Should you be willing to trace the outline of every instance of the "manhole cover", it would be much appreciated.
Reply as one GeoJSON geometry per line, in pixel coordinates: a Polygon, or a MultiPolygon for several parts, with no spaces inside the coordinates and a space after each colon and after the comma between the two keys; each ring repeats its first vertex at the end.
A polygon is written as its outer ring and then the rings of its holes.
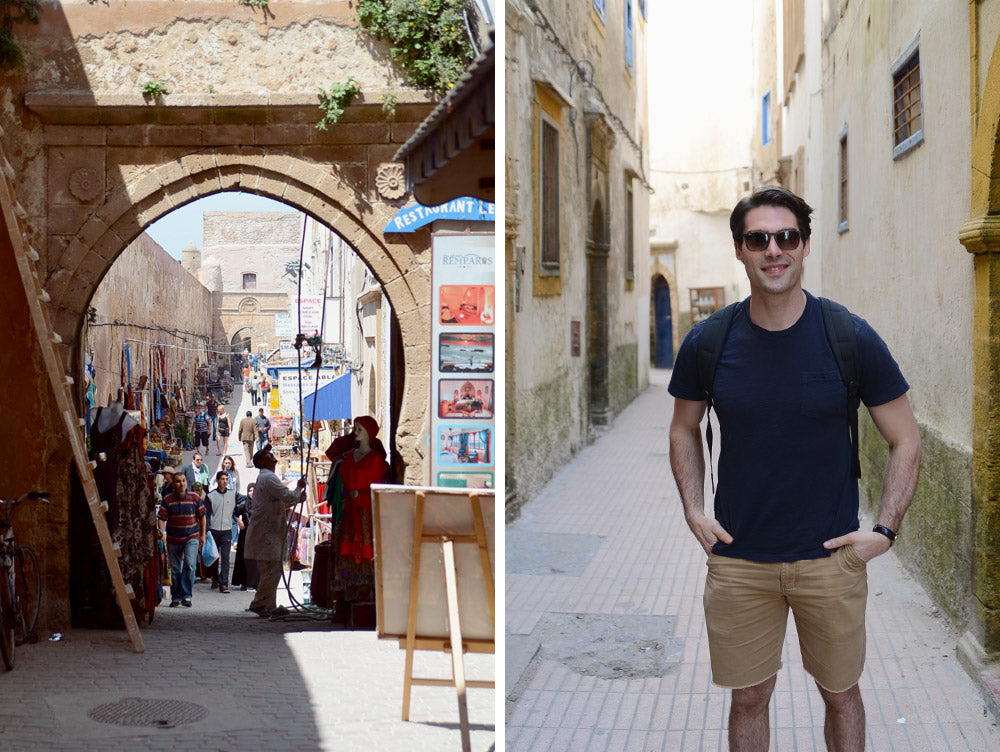
{"type": "Polygon", "coordinates": [[[100,705],[88,712],[90,718],[99,722],[127,726],[170,728],[180,725],[192,723],[202,720],[208,715],[208,709],[200,705],[183,701],[162,699],[125,698],[118,701],[100,705]]]}

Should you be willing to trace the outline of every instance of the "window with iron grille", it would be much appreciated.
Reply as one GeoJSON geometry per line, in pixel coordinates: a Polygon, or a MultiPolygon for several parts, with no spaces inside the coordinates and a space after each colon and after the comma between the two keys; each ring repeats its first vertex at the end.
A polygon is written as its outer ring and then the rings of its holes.
{"type": "Polygon", "coordinates": [[[242,289],[249,290],[256,289],[256,273],[244,273],[242,276],[242,289]]]}
{"type": "Polygon", "coordinates": [[[894,159],[909,151],[923,140],[920,66],[918,40],[914,40],[906,51],[890,66],[893,80],[893,131],[894,159]]]}
{"type": "Polygon", "coordinates": [[[848,145],[847,128],[845,126],[840,135],[839,144],[839,163],[840,167],[839,190],[839,217],[838,232],[845,232],[848,228],[848,145]]]}
{"type": "Polygon", "coordinates": [[[540,153],[539,188],[540,202],[539,213],[541,226],[540,239],[540,257],[542,269],[552,272],[558,272],[560,263],[559,190],[559,129],[543,114],[540,121],[540,153]]]}
{"type": "Polygon", "coordinates": [[[605,0],[592,0],[594,10],[603,22],[605,19],[605,0]]]}
{"type": "Polygon", "coordinates": [[[625,275],[627,280],[634,280],[634,209],[633,190],[631,185],[626,185],[625,194],[625,234],[625,275]]]}

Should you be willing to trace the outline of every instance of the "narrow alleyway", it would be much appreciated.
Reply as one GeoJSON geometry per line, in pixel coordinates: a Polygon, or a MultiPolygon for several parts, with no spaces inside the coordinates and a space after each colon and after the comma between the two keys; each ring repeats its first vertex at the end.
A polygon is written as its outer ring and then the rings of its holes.
{"type": "MultiPolygon", "coordinates": [[[[705,556],[686,525],[668,464],[667,447],[671,400],[665,389],[669,372],[653,371],[649,388],[617,418],[612,427],[561,471],[506,530],[506,737],[508,750],[550,752],[725,750],[729,693],[711,684],[702,606],[705,556]]],[[[867,708],[868,748],[874,752],[926,750],[1000,750],[1000,730],[986,711],[978,689],[954,658],[957,637],[892,552],[869,564],[868,661],[860,684],[867,708]]],[[[822,700],[803,668],[791,619],[782,668],[771,707],[772,751],[824,750],[822,700]]]]}
{"type": "MultiPolygon", "coordinates": [[[[228,595],[211,590],[208,582],[195,585],[192,608],[168,608],[169,594],[157,610],[152,624],[141,627],[145,653],[134,653],[125,631],[76,629],[62,636],[42,635],[38,643],[17,648],[15,670],[0,674],[0,749],[28,752],[131,750],[247,750],[436,752],[461,749],[456,692],[448,687],[414,687],[409,723],[401,720],[405,652],[393,641],[378,639],[373,631],[350,631],[329,622],[305,619],[267,620],[245,611],[255,593],[234,588],[228,595]]],[[[494,690],[472,689],[467,692],[473,751],[492,750],[495,738],[494,690]]],[[[451,670],[450,655],[424,652],[417,654],[415,675],[448,678],[451,670]]],[[[493,656],[467,655],[468,676],[493,679],[493,656]]],[[[228,451],[236,461],[243,490],[258,472],[244,468],[242,448],[234,433],[228,451]]],[[[236,423],[252,407],[249,394],[237,390],[226,408],[236,423]]],[[[213,445],[205,459],[213,475],[220,462],[213,445]]],[[[279,603],[289,603],[287,593],[279,587],[279,603]]]]}

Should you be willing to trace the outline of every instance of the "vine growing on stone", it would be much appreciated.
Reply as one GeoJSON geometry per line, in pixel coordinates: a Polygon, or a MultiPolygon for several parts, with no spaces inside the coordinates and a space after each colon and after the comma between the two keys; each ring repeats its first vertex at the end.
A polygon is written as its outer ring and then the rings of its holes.
{"type": "Polygon", "coordinates": [[[360,84],[351,76],[344,82],[336,82],[331,85],[329,90],[319,89],[320,108],[324,113],[322,119],[317,123],[316,127],[321,130],[326,130],[329,125],[337,123],[351,100],[361,92],[360,84]]]}
{"type": "Polygon", "coordinates": [[[442,94],[450,90],[464,72],[472,58],[472,49],[465,31],[464,0],[358,0],[358,22],[374,37],[389,43],[391,56],[403,69],[411,81],[418,87],[430,89],[442,94]]]}
{"type": "Polygon", "coordinates": [[[7,70],[14,70],[24,68],[24,52],[20,45],[14,37],[13,30],[15,23],[38,23],[40,4],[39,0],[0,0],[0,69],[7,70]]]}

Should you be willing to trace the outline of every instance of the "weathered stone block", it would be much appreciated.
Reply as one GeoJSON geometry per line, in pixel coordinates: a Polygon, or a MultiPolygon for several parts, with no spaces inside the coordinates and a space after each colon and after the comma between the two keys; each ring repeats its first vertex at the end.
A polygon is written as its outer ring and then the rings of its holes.
{"type": "Polygon", "coordinates": [[[242,124],[213,124],[202,127],[201,142],[207,146],[219,146],[244,145],[249,146],[254,143],[255,126],[242,124]]]}
{"type": "Polygon", "coordinates": [[[52,146],[71,146],[75,147],[91,145],[95,146],[104,145],[107,131],[101,127],[84,127],[69,125],[50,125],[45,127],[45,144],[52,146]]]}
{"type": "Polygon", "coordinates": [[[91,213],[92,209],[82,206],[63,205],[51,207],[48,213],[47,224],[47,230],[50,235],[71,235],[76,233],[91,213]]]}
{"type": "Polygon", "coordinates": [[[95,147],[74,148],[70,147],[53,147],[48,150],[48,200],[50,205],[74,205],[81,204],[96,205],[102,200],[106,189],[105,180],[105,157],[103,149],[95,147]]]}
{"type": "Polygon", "coordinates": [[[299,124],[281,123],[277,124],[254,125],[254,134],[253,143],[263,146],[276,145],[297,145],[309,142],[310,136],[309,130],[315,129],[310,125],[299,124]]]}

